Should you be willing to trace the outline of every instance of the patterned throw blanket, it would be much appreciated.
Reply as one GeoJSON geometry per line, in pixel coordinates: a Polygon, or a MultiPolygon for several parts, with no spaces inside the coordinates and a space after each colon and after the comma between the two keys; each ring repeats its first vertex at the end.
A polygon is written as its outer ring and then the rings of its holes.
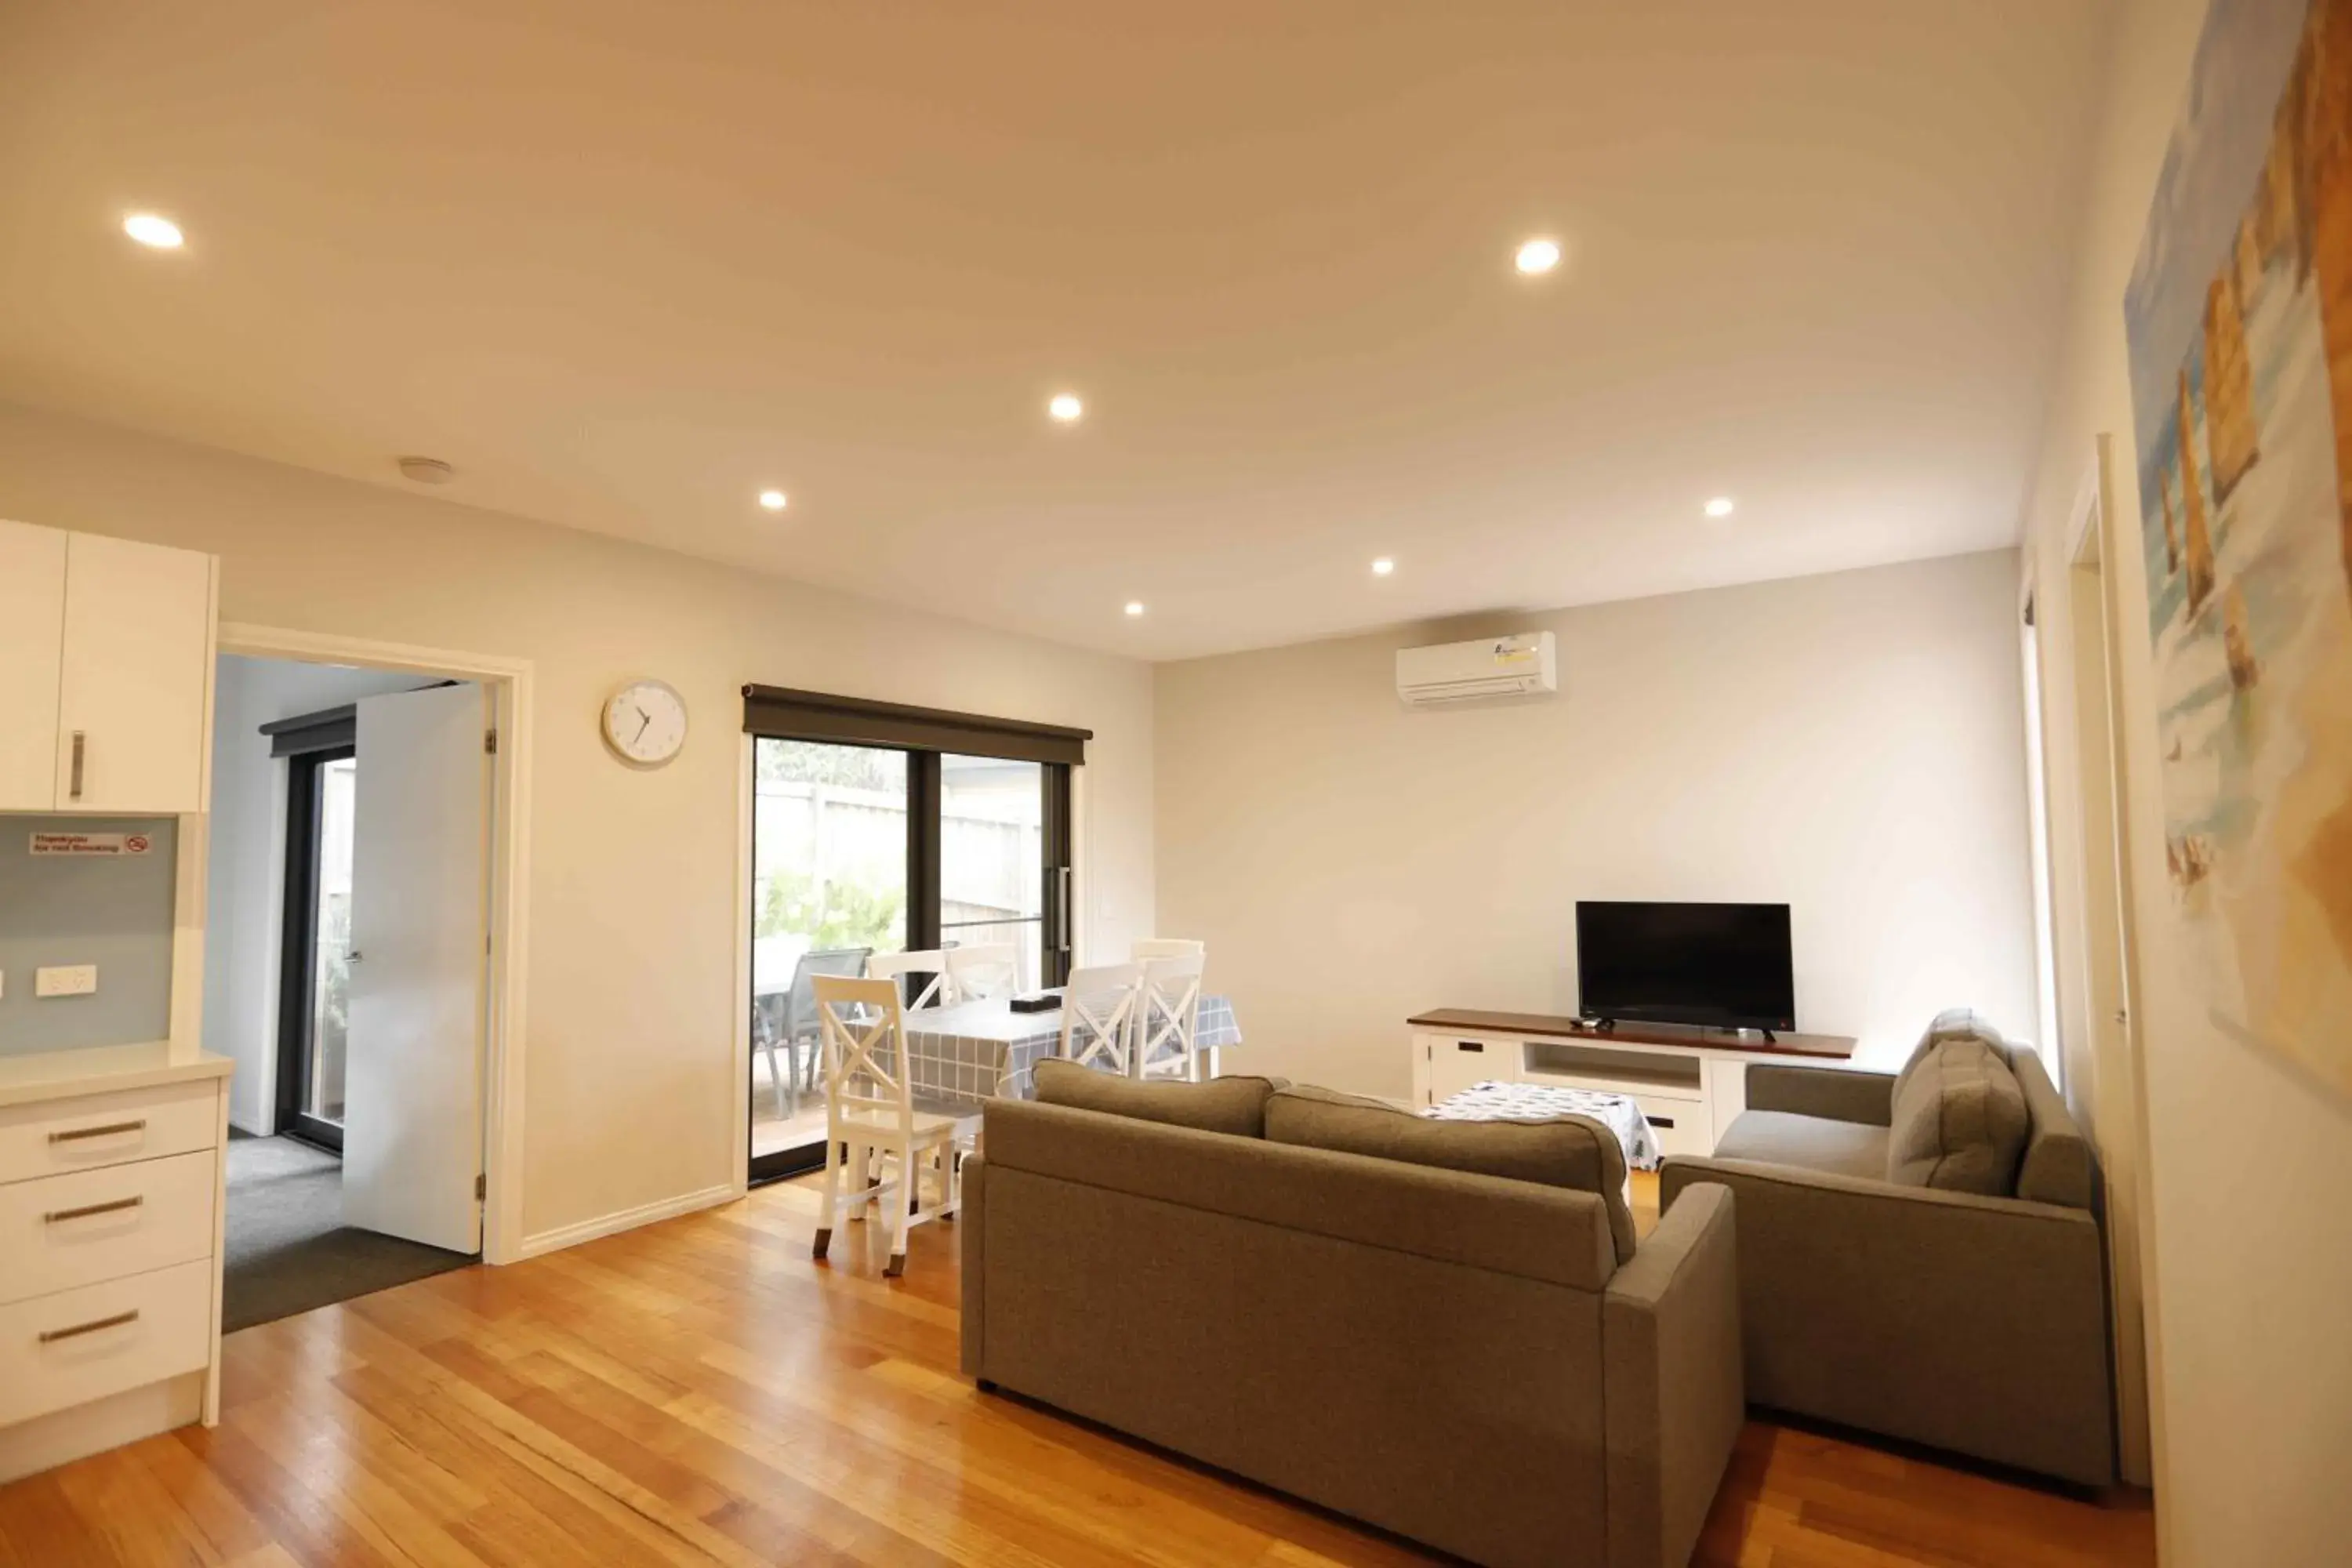
{"type": "Polygon", "coordinates": [[[1541,1121],[1568,1112],[1587,1117],[1612,1129],[1622,1146],[1629,1169],[1656,1170],[1662,1152],[1653,1131],[1634,1101],[1625,1095],[1569,1087],[1483,1081],[1423,1111],[1431,1119],[1460,1121],[1541,1121]]]}

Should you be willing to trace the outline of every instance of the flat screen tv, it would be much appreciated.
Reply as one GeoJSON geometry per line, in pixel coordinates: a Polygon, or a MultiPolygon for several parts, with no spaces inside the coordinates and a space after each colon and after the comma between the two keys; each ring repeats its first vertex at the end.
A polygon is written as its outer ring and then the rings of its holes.
{"type": "Polygon", "coordinates": [[[1580,901],[1576,905],[1580,1010],[1586,1017],[1734,1028],[1794,1030],[1790,907],[1784,904],[1580,901]]]}

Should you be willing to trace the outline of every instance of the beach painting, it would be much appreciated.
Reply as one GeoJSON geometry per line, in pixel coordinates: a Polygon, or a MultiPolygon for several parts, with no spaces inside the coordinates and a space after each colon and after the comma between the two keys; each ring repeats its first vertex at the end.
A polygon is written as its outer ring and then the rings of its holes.
{"type": "Polygon", "coordinates": [[[2352,0],[2213,0],[2126,298],[2169,886],[2189,988],[2215,1026],[2352,1102],[2352,0]]]}

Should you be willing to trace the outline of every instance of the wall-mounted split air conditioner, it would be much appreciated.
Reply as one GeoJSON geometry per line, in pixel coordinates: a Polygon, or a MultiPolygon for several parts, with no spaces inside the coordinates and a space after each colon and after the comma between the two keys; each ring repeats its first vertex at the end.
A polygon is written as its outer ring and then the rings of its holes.
{"type": "Polygon", "coordinates": [[[1398,697],[1409,707],[1435,707],[1487,700],[1557,693],[1558,688],[1556,634],[1546,631],[1400,650],[1395,654],[1398,697]]]}

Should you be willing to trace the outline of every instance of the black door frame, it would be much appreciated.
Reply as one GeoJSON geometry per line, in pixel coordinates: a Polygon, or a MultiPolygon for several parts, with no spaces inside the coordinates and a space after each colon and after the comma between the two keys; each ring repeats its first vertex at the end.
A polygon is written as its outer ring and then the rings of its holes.
{"type": "Polygon", "coordinates": [[[284,883],[282,892],[276,1080],[276,1131],[340,1154],[343,1146],[342,1126],[310,1115],[304,1108],[309,1097],[311,1055],[311,1004],[316,979],[317,900],[320,848],[320,765],[325,763],[355,758],[355,746],[347,743],[289,754],[284,883]]]}

